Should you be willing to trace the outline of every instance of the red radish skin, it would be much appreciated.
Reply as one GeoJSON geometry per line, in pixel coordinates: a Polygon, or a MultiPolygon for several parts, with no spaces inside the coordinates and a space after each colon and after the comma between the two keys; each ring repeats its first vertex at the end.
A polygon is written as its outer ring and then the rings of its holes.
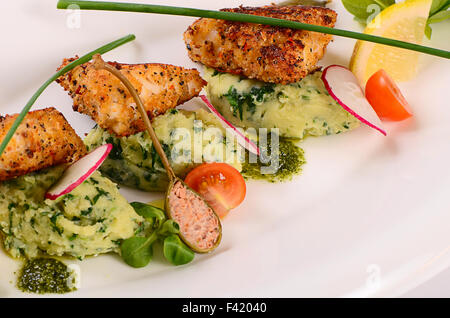
{"type": "Polygon", "coordinates": [[[88,168],[88,170],[84,173],[74,182],[67,185],[64,190],[60,192],[54,193],[54,186],[45,194],[45,198],[52,200],[56,200],[57,198],[61,196],[69,193],[84,182],[87,179],[97,170],[107,157],[113,148],[112,144],[106,144],[97,148],[68,167],[65,172],[61,178],[63,178],[65,173],[70,169],[74,169],[78,168],[74,166],[76,163],[97,151],[103,151],[102,155],[95,163],[92,167],[88,168]]]}
{"type": "MultiPolygon", "coordinates": [[[[323,73],[321,78],[327,90],[333,99],[337,101],[341,107],[351,114],[363,123],[370,127],[375,129],[381,133],[385,136],[387,135],[386,131],[382,128],[372,123],[360,115],[344,103],[333,91],[333,89],[328,80],[327,75],[330,69],[335,68],[342,68],[342,70],[348,72],[352,72],[350,70],[343,66],[337,65],[330,65],[324,69],[323,73]]],[[[373,109],[367,101],[367,103],[373,111],[374,115],[381,123],[381,121],[373,109]]],[[[363,93],[361,89],[362,98],[365,98],[363,93]]],[[[355,76],[355,83],[357,83],[355,76]]]]}
{"type": "Polygon", "coordinates": [[[242,146],[253,153],[259,156],[260,155],[260,151],[256,144],[244,135],[234,126],[229,122],[218,112],[205,95],[200,95],[200,97],[204,103],[205,103],[208,108],[221,122],[227,126],[232,129],[235,134],[240,145],[242,146]]]}

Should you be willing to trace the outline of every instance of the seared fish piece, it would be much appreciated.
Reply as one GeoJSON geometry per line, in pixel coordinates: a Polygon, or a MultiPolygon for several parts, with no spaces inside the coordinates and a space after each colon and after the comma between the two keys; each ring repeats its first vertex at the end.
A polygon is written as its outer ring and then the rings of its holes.
{"type": "MultiPolygon", "coordinates": [[[[184,39],[191,59],[213,68],[219,71],[231,73],[266,82],[286,84],[299,81],[316,68],[317,62],[323,57],[326,47],[333,36],[314,32],[247,23],[201,18],[194,22],[184,33],[184,39]]],[[[337,15],[333,10],[321,7],[295,6],[287,6],[283,7],[270,5],[262,7],[242,7],[231,9],[221,9],[225,11],[271,17],[330,27],[334,27],[337,15]]]]}
{"type": "MultiPolygon", "coordinates": [[[[106,129],[119,137],[132,135],[145,130],[145,126],[137,109],[134,100],[120,80],[105,70],[96,70],[91,62],[76,67],[71,71],[60,77],[57,81],[69,94],[73,99],[73,110],[91,116],[101,128],[106,129]]],[[[198,95],[202,88],[206,83],[195,69],[187,69],[177,66],[161,64],[124,64],[113,62],[109,62],[126,76],[137,90],[150,117],[154,117],[189,100],[198,95]]],[[[64,59],[61,68],[77,58],[64,59]]]]}
{"type": "MultiPolygon", "coordinates": [[[[47,108],[28,113],[10,141],[7,147],[0,158],[0,181],[2,181],[48,167],[69,162],[74,161],[86,154],[86,148],[83,142],[66,120],[64,116],[54,108],[47,108]]],[[[12,115],[0,116],[0,143],[3,139],[19,114],[12,115]]]]}

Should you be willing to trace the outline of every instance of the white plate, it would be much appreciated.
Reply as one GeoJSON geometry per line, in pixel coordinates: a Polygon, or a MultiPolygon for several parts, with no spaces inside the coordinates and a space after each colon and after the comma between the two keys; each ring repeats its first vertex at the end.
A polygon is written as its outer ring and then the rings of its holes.
{"type": "MultiPolygon", "coordinates": [[[[420,75],[414,80],[401,86],[415,113],[414,119],[386,125],[389,133],[386,138],[366,127],[342,135],[309,139],[303,143],[308,163],[304,167],[303,175],[288,183],[276,184],[249,181],[246,201],[224,220],[223,243],[213,254],[197,257],[192,264],[182,267],[171,267],[160,258],[147,267],[137,270],[127,266],[115,255],[102,256],[75,263],[81,265],[82,287],[73,296],[239,297],[280,296],[398,296],[450,266],[450,217],[449,213],[450,173],[450,109],[447,96],[450,82],[450,61],[424,55],[420,75]]],[[[182,34],[193,18],[132,13],[104,12],[81,12],[81,28],[68,28],[67,20],[76,22],[76,14],[56,9],[56,0],[38,1],[5,1],[1,11],[2,41],[0,83],[1,114],[18,112],[41,83],[49,77],[64,58],[82,54],[128,33],[136,34],[137,40],[105,55],[107,59],[130,63],[159,62],[195,67],[186,54],[182,34]]],[[[52,84],[36,102],[34,109],[56,105],[81,135],[94,124],[90,119],[71,110],[72,99],[56,84],[52,84]]],[[[15,287],[14,271],[21,265],[0,252],[0,296],[24,296],[15,287]]],[[[337,37],[330,45],[321,66],[333,63],[347,65],[355,41],[337,37]]],[[[155,1],[148,2],[208,8],[233,7],[245,0],[209,1],[155,1]]],[[[449,50],[449,22],[436,27],[431,45],[449,50]]],[[[334,1],[339,17],[338,27],[359,30],[359,26],[342,7],[339,1],[334,1]]],[[[159,196],[126,189],[122,193],[129,199],[151,200],[159,196]]],[[[248,5],[265,3],[261,1],[244,1],[248,5]]]]}

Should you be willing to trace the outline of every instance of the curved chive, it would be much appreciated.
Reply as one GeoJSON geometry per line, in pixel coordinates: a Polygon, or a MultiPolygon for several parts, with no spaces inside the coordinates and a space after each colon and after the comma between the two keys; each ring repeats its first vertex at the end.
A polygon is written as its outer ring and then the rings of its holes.
{"type": "Polygon", "coordinates": [[[69,5],[77,5],[80,9],[89,10],[97,10],[120,11],[152,13],[174,15],[198,17],[210,18],[268,25],[311,31],[367,41],[405,49],[450,59],[450,51],[442,50],[393,39],[345,30],[303,23],[286,20],[253,15],[247,14],[190,8],[159,5],[112,2],[86,1],[69,0],[59,0],[57,4],[57,8],[62,9],[67,9],[69,5]]]}
{"type": "Polygon", "coordinates": [[[6,148],[10,140],[28,112],[34,103],[44,90],[55,80],[66,73],[71,70],[75,67],[79,65],[87,62],[91,59],[93,55],[98,53],[102,54],[112,50],[113,49],[135,39],[135,35],[131,34],[114,41],[107,44],[95,50],[90,52],[76,60],[70,63],[58,71],[43,84],[35,93],[30,99],[22,110],[17,118],[6,135],[4,139],[0,145],[0,156],[6,148]]]}

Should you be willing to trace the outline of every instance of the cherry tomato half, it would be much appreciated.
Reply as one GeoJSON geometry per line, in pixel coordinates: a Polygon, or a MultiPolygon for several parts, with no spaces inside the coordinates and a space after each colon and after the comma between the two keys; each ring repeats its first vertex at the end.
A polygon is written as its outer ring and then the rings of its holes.
{"type": "Polygon", "coordinates": [[[236,207],[244,200],[246,193],[246,186],[245,181],[241,174],[233,167],[225,163],[204,163],[189,172],[185,179],[185,183],[194,190],[198,192],[208,203],[218,215],[218,216],[222,218],[232,209],[236,207]]]}
{"type": "Polygon", "coordinates": [[[388,74],[387,72],[381,69],[369,78],[366,85],[365,94],[367,99],[380,118],[395,121],[400,121],[408,118],[412,116],[412,113],[406,100],[395,83],[388,74]]]}

